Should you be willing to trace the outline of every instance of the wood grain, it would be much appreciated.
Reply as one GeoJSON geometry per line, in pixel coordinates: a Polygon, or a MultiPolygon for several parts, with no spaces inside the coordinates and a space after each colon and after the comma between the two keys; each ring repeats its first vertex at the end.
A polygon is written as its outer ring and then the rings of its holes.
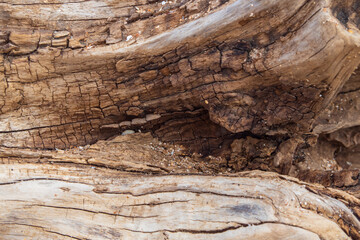
{"type": "Polygon", "coordinates": [[[360,223],[350,210],[343,202],[325,195],[316,194],[314,189],[321,189],[321,187],[308,185],[293,179],[287,179],[274,174],[259,172],[245,172],[239,176],[227,177],[170,175],[166,176],[139,176],[108,170],[96,170],[86,167],[78,167],[26,164],[0,165],[1,177],[0,190],[7,193],[1,195],[0,202],[2,206],[0,232],[3,239],[22,239],[27,236],[36,239],[204,239],[252,239],[256,238],[277,239],[350,239],[348,235],[359,236],[360,223]]]}

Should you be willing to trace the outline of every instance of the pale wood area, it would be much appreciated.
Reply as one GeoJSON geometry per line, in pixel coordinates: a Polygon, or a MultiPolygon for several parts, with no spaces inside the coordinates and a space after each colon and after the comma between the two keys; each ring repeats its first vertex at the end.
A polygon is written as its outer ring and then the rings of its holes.
{"type": "Polygon", "coordinates": [[[359,238],[360,223],[349,208],[344,203],[358,204],[359,200],[347,195],[337,195],[338,200],[330,197],[332,192],[319,186],[314,186],[299,182],[295,179],[281,177],[275,174],[260,172],[245,172],[237,176],[227,177],[166,175],[168,176],[142,176],[102,169],[92,169],[88,167],[59,166],[53,165],[16,164],[10,165],[4,164],[0,169],[2,174],[0,190],[7,193],[0,196],[0,204],[5,211],[1,211],[0,230],[3,239],[23,239],[28,236],[37,239],[247,239],[350,239],[348,235],[359,238]]]}
{"type": "Polygon", "coordinates": [[[0,165],[0,203],[2,210],[0,214],[0,239],[110,239],[305,239],[347,239],[359,237],[360,223],[358,219],[360,212],[360,200],[342,191],[302,182],[296,179],[275,174],[257,171],[234,174],[224,172],[222,176],[208,175],[219,170],[214,162],[195,161],[183,155],[179,146],[160,143],[147,134],[133,134],[114,138],[109,141],[102,141],[94,145],[70,150],[45,151],[28,149],[1,148],[0,154],[2,161],[0,165]]]}

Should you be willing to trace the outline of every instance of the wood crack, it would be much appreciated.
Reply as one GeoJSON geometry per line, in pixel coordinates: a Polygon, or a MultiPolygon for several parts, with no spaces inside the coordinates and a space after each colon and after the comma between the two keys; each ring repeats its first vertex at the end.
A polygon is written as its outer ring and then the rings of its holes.
{"type": "Polygon", "coordinates": [[[65,237],[78,240],[84,240],[84,238],[80,238],[73,236],[62,233],[55,231],[49,230],[45,227],[36,225],[20,223],[6,222],[0,222],[1,225],[13,225],[24,226],[36,228],[40,229],[45,232],[51,233],[65,237]]]}
{"type": "Polygon", "coordinates": [[[101,214],[113,216],[117,216],[127,218],[139,218],[141,219],[154,218],[158,217],[158,215],[146,216],[137,216],[125,215],[117,213],[112,213],[100,211],[95,211],[87,209],[77,208],[73,207],[59,206],[46,205],[36,204],[32,204],[27,206],[31,206],[49,208],[53,208],[69,210],[80,211],[89,212],[87,213],[101,214]]]}

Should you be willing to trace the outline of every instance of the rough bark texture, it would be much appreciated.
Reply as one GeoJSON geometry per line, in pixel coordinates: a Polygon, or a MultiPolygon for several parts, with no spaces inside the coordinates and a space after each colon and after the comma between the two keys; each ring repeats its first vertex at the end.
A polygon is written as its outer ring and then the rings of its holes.
{"type": "Polygon", "coordinates": [[[0,232],[5,239],[32,237],[36,239],[115,239],[209,239],[230,239],[239,237],[276,239],[280,236],[295,239],[359,239],[359,201],[360,111],[360,71],[356,69],[360,62],[360,3],[356,0],[209,0],[175,0],[171,1],[141,0],[116,1],[112,0],[1,0],[0,5],[0,141],[0,186],[1,190],[0,203],[7,210],[1,214],[0,232]],[[284,176],[256,171],[232,175],[236,172],[249,170],[272,171],[322,185],[314,185],[284,176]]]}
{"type": "MultiPolygon", "coordinates": [[[[63,148],[87,144],[108,136],[119,128],[136,128],[148,122],[152,125],[190,114],[198,115],[197,110],[206,109],[211,120],[233,133],[249,131],[255,134],[263,134],[273,131],[291,134],[310,131],[312,121],[322,108],[330,102],[359,63],[359,34],[357,28],[357,1],[347,1],[349,5],[335,1],[228,1],[206,3],[201,1],[148,2],[144,1],[125,2],[109,1],[59,2],[47,3],[33,0],[24,4],[19,1],[2,1],[2,53],[1,62],[3,75],[1,84],[3,93],[1,112],[1,144],[10,147],[63,148]],[[112,133],[101,130],[110,126],[112,133]]],[[[170,136],[160,128],[157,135],[165,138],[185,140],[187,136],[170,136]]]]}

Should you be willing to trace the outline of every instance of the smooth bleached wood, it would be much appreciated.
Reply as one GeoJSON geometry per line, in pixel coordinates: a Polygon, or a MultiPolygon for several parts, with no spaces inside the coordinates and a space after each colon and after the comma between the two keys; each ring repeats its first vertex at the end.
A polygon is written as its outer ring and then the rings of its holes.
{"type": "Polygon", "coordinates": [[[324,188],[301,183],[294,179],[287,179],[274,174],[268,174],[260,172],[243,173],[239,176],[227,177],[170,175],[166,176],[141,176],[107,170],[96,170],[80,167],[24,164],[1,165],[2,178],[0,188],[2,193],[0,200],[2,207],[0,231],[3,239],[18,239],[31,236],[46,236],[52,239],[179,239],[252,239],[256,238],[277,239],[281,238],[300,239],[350,239],[348,235],[358,236],[359,222],[352,212],[343,202],[325,195],[317,195],[314,191],[325,192],[324,188]],[[3,173],[9,173],[5,179],[3,173]],[[26,178],[22,172],[28,172],[26,178]]]}

